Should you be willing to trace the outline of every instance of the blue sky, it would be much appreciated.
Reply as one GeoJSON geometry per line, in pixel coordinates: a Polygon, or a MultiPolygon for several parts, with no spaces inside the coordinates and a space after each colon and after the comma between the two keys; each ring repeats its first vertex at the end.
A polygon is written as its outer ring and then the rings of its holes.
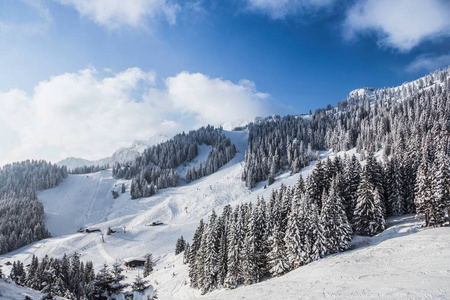
{"type": "Polygon", "coordinates": [[[344,99],[352,89],[369,86],[379,88],[398,85],[450,65],[450,2],[437,0],[358,0],[350,1],[328,0],[136,0],[132,1],[110,0],[2,0],[0,6],[0,102],[4,110],[0,113],[1,163],[28,158],[42,158],[57,161],[67,156],[79,156],[94,159],[109,155],[119,147],[128,145],[135,139],[146,139],[156,134],[170,134],[208,124],[232,126],[260,115],[304,113],[344,99]]]}

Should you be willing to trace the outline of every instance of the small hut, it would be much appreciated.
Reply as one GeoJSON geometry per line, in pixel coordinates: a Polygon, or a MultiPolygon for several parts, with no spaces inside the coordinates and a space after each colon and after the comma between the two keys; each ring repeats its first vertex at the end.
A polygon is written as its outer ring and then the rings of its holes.
{"type": "Polygon", "coordinates": [[[124,265],[129,268],[135,268],[140,266],[144,266],[145,260],[145,258],[137,257],[130,257],[132,258],[128,258],[124,259],[124,265]]]}

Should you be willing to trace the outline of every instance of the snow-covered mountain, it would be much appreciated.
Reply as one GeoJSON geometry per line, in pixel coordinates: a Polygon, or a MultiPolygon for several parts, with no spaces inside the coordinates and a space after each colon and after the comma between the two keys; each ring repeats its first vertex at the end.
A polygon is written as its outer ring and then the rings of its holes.
{"type": "Polygon", "coordinates": [[[101,166],[108,165],[112,159],[108,157],[98,160],[92,161],[94,160],[87,160],[82,158],[68,157],[56,163],[56,165],[61,166],[66,166],[68,170],[71,170],[79,167],[88,166],[93,166],[91,165],[97,166],[97,165],[101,166]]]}
{"type": "Polygon", "coordinates": [[[117,150],[113,153],[111,157],[107,157],[99,160],[89,160],[81,158],[77,158],[73,157],[66,158],[56,163],[59,166],[66,166],[70,170],[78,167],[89,166],[101,166],[110,164],[111,165],[116,162],[123,163],[131,161],[144,152],[144,150],[154,145],[164,142],[171,137],[164,135],[156,135],[146,140],[135,140],[130,147],[123,147],[117,150]]]}
{"type": "Polygon", "coordinates": [[[147,140],[135,140],[130,147],[124,147],[119,149],[115,151],[111,157],[111,165],[117,162],[122,164],[134,160],[138,156],[143,153],[145,149],[158,144],[167,141],[171,137],[164,135],[156,135],[151,138],[147,140]]]}
{"type": "MultiPolygon", "coordinates": [[[[80,252],[82,261],[92,260],[97,271],[105,262],[110,265],[116,261],[122,261],[128,257],[141,257],[148,253],[154,253],[155,271],[147,278],[158,291],[159,299],[253,299],[257,298],[292,299],[297,297],[335,299],[366,299],[381,298],[386,299],[436,297],[444,297],[450,294],[450,271],[445,266],[449,258],[450,228],[423,229],[412,215],[389,219],[386,231],[374,237],[355,237],[351,251],[331,256],[295,270],[284,276],[234,290],[218,290],[203,296],[200,291],[189,287],[188,268],[182,261],[182,255],[174,256],[175,241],[182,234],[186,240],[190,240],[200,218],[206,218],[214,208],[218,214],[227,203],[232,205],[255,200],[258,195],[269,199],[270,191],[261,183],[251,191],[246,188],[240,178],[243,167],[244,152],[247,146],[247,132],[225,132],[237,146],[239,152],[234,159],[216,173],[189,184],[163,190],[151,197],[131,201],[129,193],[122,194],[114,200],[110,192],[125,183],[128,192],[129,181],[112,179],[110,169],[93,174],[71,175],[59,186],[39,193],[38,198],[43,202],[47,217],[47,225],[54,237],[30,245],[0,257],[4,272],[8,274],[10,269],[4,263],[19,260],[29,264],[32,255],[58,257],[80,252]],[[98,228],[104,232],[110,227],[118,232],[104,237],[104,243],[100,233],[77,233],[79,227],[98,228]],[[147,226],[154,221],[163,221],[163,226],[147,226]]],[[[277,177],[271,188],[279,188],[281,184],[294,185],[299,176],[286,173],[277,177]]],[[[131,282],[138,270],[127,270],[127,281],[131,282]]],[[[314,163],[302,170],[301,175],[305,177],[310,173],[314,163]]],[[[320,152],[322,158],[336,155],[329,152],[320,152]]]]}
{"type": "MultiPolygon", "coordinates": [[[[55,188],[39,192],[37,197],[44,205],[47,227],[54,236],[0,256],[0,260],[4,273],[8,274],[11,268],[7,263],[19,260],[27,264],[31,261],[31,255],[57,257],[79,253],[82,261],[93,260],[95,269],[99,270],[105,262],[110,265],[117,261],[121,262],[130,257],[142,257],[149,252],[153,254],[155,270],[148,278],[157,290],[160,299],[238,299],[273,298],[278,299],[317,298],[368,299],[431,298],[445,298],[450,294],[450,269],[447,262],[450,258],[450,227],[423,229],[411,214],[387,219],[387,230],[371,238],[355,236],[350,251],[329,256],[294,270],[283,276],[248,286],[241,286],[234,290],[217,290],[202,296],[199,291],[189,286],[188,267],[183,264],[181,256],[174,255],[176,241],[181,235],[190,242],[200,219],[206,219],[213,209],[220,214],[226,205],[236,206],[247,202],[255,202],[258,196],[269,200],[272,189],[279,189],[281,185],[295,186],[299,175],[284,169],[277,173],[274,183],[267,188],[267,180],[259,180],[250,191],[242,180],[245,152],[248,148],[250,127],[245,126],[239,131],[224,131],[226,135],[236,147],[238,152],[234,158],[216,172],[187,184],[182,181],[177,187],[162,189],[151,197],[132,200],[130,194],[131,180],[113,178],[111,169],[91,174],[71,175],[55,188]],[[106,236],[99,232],[83,233],[77,231],[81,228],[100,229],[104,234],[109,226],[116,232],[106,236]],[[156,221],[162,222],[162,226],[149,226],[156,221]],[[114,199],[112,191],[118,192],[118,197],[114,199]],[[123,185],[126,193],[121,193],[123,185]]],[[[163,137],[156,141],[136,141],[131,147],[118,150],[112,157],[112,161],[126,162],[140,154],[149,146],[164,141],[163,137]]],[[[415,88],[424,89],[431,88],[436,82],[426,78],[384,91],[396,101],[410,94],[415,88]]],[[[182,179],[188,169],[205,161],[211,146],[199,145],[198,156],[188,163],[180,165],[176,170],[182,179]]],[[[370,89],[360,89],[352,92],[349,97],[358,100],[367,96],[372,101],[377,99],[377,91],[370,89]]],[[[320,151],[320,159],[357,152],[354,148],[345,152],[320,151]]],[[[282,118],[278,116],[255,119],[255,124],[269,123],[275,126],[282,118]]],[[[305,178],[312,172],[315,162],[311,162],[299,172],[305,178]]],[[[132,282],[139,269],[127,270],[127,282],[132,282]]],[[[305,115],[292,118],[318,121],[315,116],[305,115]]],[[[379,160],[382,151],[375,153],[379,160]]],[[[438,83],[444,86],[445,80],[438,83]]]]}

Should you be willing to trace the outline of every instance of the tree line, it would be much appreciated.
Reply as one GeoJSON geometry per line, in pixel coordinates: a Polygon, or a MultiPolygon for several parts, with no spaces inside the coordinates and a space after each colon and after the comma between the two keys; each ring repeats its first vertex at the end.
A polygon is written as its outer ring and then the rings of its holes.
{"type": "Polygon", "coordinates": [[[204,144],[211,147],[207,160],[197,168],[193,167],[188,170],[186,178],[187,183],[214,172],[233,158],[236,152],[235,147],[226,136],[222,133],[222,129],[208,125],[197,130],[190,131],[188,134],[184,133],[178,134],[170,140],[149,148],[145,150],[143,154],[137,157],[131,162],[125,164],[115,163],[113,167],[113,176],[116,178],[132,179],[131,188],[131,193],[132,199],[136,199],[140,197],[147,197],[153,195],[157,190],[177,186],[179,182],[179,176],[175,168],[181,165],[188,163],[198,155],[198,146],[204,144]]]}
{"type": "Polygon", "coordinates": [[[301,174],[294,188],[283,186],[278,190],[273,190],[268,202],[258,197],[255,204],[245,203],[233,209],[229,206],[225,207],[220,217],[213,211],[206,224],[201,220],[190,244],[185,246],[184,261],[189,264],[189,275],[192,287],[200,289],[205,293],[217,288],[235,288],[241,284],[247,285],[258,282],[265,276],[279,276],[289,271],[333,253],[344,251],[350,248],[353,233],[366,236],[373,236],[385,230],[387,217],[417,212],[417,217],[424,220],[423,226],[442,226],[446,221],[450,222],[449,157],[442,148],[429,152],[430,148],[424,147],[422,156],[425,163],[421,164],[412,190],[406,183],[412,171],[407,157],[392,155],[389,159],[385,152],[380,162],[376,160],[373,151],[368,151],[363,166],[355,155],[317,161],[310,175],[303,181],[301,174]],[[435,158],[430,168],[427,162],[431,153],[435,158]]]}
{"type": "Polygon", "coordinates": [[[98,165],[84,166],[76,167],[74,168],[69,171],[69,174],[86,174],[98,172],[107,169],[109,169],[109,164],[104,164],[106,165],[98,165]]]}
{"type": "MultiPolygon", "coordinates": [[[[16,284],[34,289],[40,291],[44,294],[44,299],[52,299],[57,296],[63,297],[67,299],[109,299],[117,297],[125,292],[123,290],[131,285],[124,283],[126,277],[122,274],[123,270],[120,263],[114,263],[110,269],[106,262],[96,275],[91,261],[81,262],[79,253],[75,253],[69,258],[65,253],[62,259],[54,258],[50,258],[46,255],[40,262],[37,257],[33,255],[30,265],[26,267],[19,261],[14,262],[11,270],[10,277],[16,284]]],[[[138,274],[131,286],[132,290],[141,293],[150,287],[147,280],[145,280],[138,274]]]]}
{"type": "MultiPolygon", "coordinates": [[[[398,156],[407,155],[415,173],[421,162],[421,149],[425,143],[434,148],[446,148],[448,153],[449,142],[450,86],[449,69],[443,69],[412,82],[406,83],[398,87],[374,90],[373,95],[353,93],[345,100],[339,102],[336,107],[329,106],[325,109],[319,109],[309,116],[287,116],[280,118],[268,118],[249,124],[249,145],[245,159],[245,165],[242,177],[248,187],[253,188],[258,182],[266,180],[271,184],[276,174],[290,170],[294,174],[315,158],[311,154],[311,149],[320,150],[330,149],[335,152],[348,150],[356,147],[357,152],[385,150],[388,156],[394,153],[398,156]]],[[[414,187],[414,182],[408,182],[409,187],[414,187]]],[[[415,174],[408,178],[415,180],[415,174]]]]}
{"type": "Polygon", "coordinates": [[[12,251],[33,242],[49,237],[50,235],[45,226],[44,217],[44,207],[37,199],[37,191],[52,188],[60,184],[67,176],[67,171],[66,167],[59,167],[45,161],[28,160],[6,165],[0,169],[0,254],[12,251]]]}

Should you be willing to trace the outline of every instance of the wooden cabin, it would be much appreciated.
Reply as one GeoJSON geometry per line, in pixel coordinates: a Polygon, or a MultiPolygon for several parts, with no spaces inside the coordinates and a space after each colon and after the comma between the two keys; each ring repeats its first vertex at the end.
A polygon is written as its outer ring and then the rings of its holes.
{"type": "Polygon", "coordinates": [[[124,260],[124,265],[129,268],[135,268],[140,266],[144,266],[145,261],[146,260],[142,258],[138,258],[134,257],[135,258],[128,258],[124,260]]]}

